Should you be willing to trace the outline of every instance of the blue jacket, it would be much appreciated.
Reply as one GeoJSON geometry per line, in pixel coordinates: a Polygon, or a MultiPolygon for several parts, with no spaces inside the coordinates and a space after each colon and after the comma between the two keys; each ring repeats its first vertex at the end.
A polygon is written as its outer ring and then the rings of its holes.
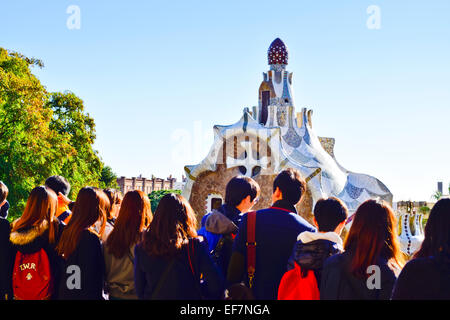
{"type": "MultiPolygon", "coordinates": [[[[297,213],[295,207],[285,201],[281,200],[274,203],[273,207],[257,211],[256,216],[256,231],[255,236],[256,244],[256,257],[255,274],[253,290],[256,299],[261,300],[273,300],[277,299],[278,286],[283,275],[287,270],[287,264],[299,234],[305,231],[315,232],[317,230],[297,213]]],[[[247,238],[247,214],[243,215],[239,231],[235,239],[233,250],[233,254],[238,253],[244,257],[243,262],[239,267],[241,275],[241,280],[245,280],[248,283],[246,266],[247,262],[246,244],[247,238]]],[[[229,270],[237,268],[232,265],[229,270]]]]}

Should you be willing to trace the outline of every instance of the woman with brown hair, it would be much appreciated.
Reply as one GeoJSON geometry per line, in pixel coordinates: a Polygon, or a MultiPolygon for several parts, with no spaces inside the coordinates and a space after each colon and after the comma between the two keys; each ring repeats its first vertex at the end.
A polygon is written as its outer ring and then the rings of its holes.
{"type": "Polygon", "coordinates": [[[55,290],[59,281],[59,264],[60,260],[55,250],[55,246],[57,242],[63,227],[55,216],[57,205],[57,197],[54,191],[44,186],[38,186],[32,190],[29,196],[22,216],[13,222],[10,235],[11,249],[9,261],[4,261],[10,265],[12,284],[12,291],[14,299],[29,300],[46,300],[55,298],[55,290]]]}
{"type": "Polygon", "coordinates": [[[101,300],[103,287],[104,275],[104,261],[100,239],[103,232],[106,221],[106,210],[109,205],[109,200],[105,194],[101,189],[90,187],[84,187],[79,192],[73,208],[72,217],[62,233],[61,238],[57,246],[57,250],[63,259],[62,276],[59,288],[59,299],[68,300],[72,299],[79,300],[101,300]],[[99,233],[95,230],[94,225],[97,221],[101,221],[99,233]]]}
{"type": "Polygon", "coordinates": [[[389,300],[397,277],[400,272],[404,262],[403,255],[400,250],[396,230],[396,220],[392,209],[384,202],[379,202],[375,200],[367,200],[359,206],[355,213],[354,220],[344,243],[345,252],[328,258],[325,263],[322,275],[320,294],[321,299],[344,300],[389,300]]]}
{"type": "Polygon", "coordinates": [[[391,299],[398,300],[421,300],[425,299],[440,300],[450,300],[450,198],[442,198],[431,209],[427,223],[425,227],[425,237],[420,249],[416,253],[413,258],[404,267],[397,280],[393,294],[391,299]]]}
{"type": "Polygon", "coordinates": [[[107,210],[107,222],[114,226],[115,220],[117,219],[122,201],[123,200],[122,193],[118,190],[110,188],[106,188],[108,189],[103,189],[104,192],[107,196],[109,200],[110,204],[107,210]]]}
{"type": "Polygon", "coordinates": [[[178,300],[198,300],[203,298],[218,299],[222,297],[224,287],[223,278],[207,251],[206,244],[197,238],[196,227],[197,221],[194,213],[188,202],[182,196],[171,193],[164,196],[157,207],[154,218],[146,232],[144,233],[142,242],[135,248],[135,281],[136,291],[139,299],[178,300]]]}
{"type": "Polygon", "coordinates": [[[152,219],[152,215],[150,201],[147,195],[143,191],[135,190],[126,193],[122,203],[120,209],[114,228],[108,237],[104,245],[104,254],[106,273],[106,285],[110,300],[127,299],[137,299],[134,283],[134,250],[135,246],[141,239],[142,232],[147,228],[152,219]]]}
{"type": "MultiPolygon", "coordinates": [[[[117,216],[119,212],[122,200],[122,195],[120,191],[115,189],[107,188],[108,189],[103,189],[103,191],[109,199],[109,205],[106,210],[106,219],[105,228],[101,238],[102,243],[104,243],[112,231],[114,227],[117,216]]],[[[100,230],[101,224],[99,220],[95,226],[96,231],[100,230]]]]}

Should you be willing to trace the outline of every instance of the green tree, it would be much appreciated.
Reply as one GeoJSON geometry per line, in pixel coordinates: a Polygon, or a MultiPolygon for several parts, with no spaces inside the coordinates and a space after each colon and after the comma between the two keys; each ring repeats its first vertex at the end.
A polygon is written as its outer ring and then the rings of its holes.
{"type": "Polygon", "coordinates": [[[89,114],[84,112],[84,108],[83,101],[70,91],[62,93],[58,92],[51,94],[47,103],[48,108],[53,111],[53,115],[50,127],[60,135],[68,138],[70,144],[74,149],[73,155],[69,157],[64,157],[64,163],[59,169],[59,174],[67,178],[71,184],[71,196],[73,197],[77,194],[78,190],[87,185],[94,186],[99,186],[103,167],[103,163],[99,157],[97,151],[92,148],[96,137],[94,120],[89,114]]]}
{"type": "Polygon", "coordinates": [[[44,67],[40,60],[27,58],[19,54],[0,48],[0,179],[6,183],[10,191],[9,198],[11,205],[11,218],[21,214],[30,190],[37,185],[42,184],[48,176],[54,173],[65,162],[60,156],[61,152],[68,157],[73,156],[73,149],[70,145],[67,136],[62,136],[51,129],[52,111],[46,107],[48,94],[40,82],[30,71],[33,66],[44,67]]]}
{"type": "Polygon", "coordinates": [[[153,191],[148,195],[151,203],[151,209],[153,213],[154,213],[162,197],[170,193],[181,194],[181,190],[156,190],[158,191],[153,191]]]}
{"type": "Polygon", "coordinates": [[[428,206],[423,206],[419,208],[419,212],[425,215],[425,214],[429,213],[430,209],[428,206]]]}
{"type": "Polygon", "coordinates": [[[99,180],[100,186],[102,188],[110,188],[119,189],[119,186],[117,182],[117,175],[113,172],[112,168],[108,166],[104,166],[101,172],[101,176],[99,180]]]}
{"type": "Polygon", "coordinates": [[[43,67],[42,61],[0,48],[0,180],[4,181],[10,191],[8,198],[11,204],[10,215],[11,220],[21,214],[30,191],[36,186],[44,183],[47,177],[56,174],[66,177],[72,186],[70,197],[74,198],[80,188],[87,185],[97,186],[101,184],[103,164],[97,151],[92,148],[96,136],[94,120],[84,110],[83,101],[74,94],[68,91],[61,93],[48,93],[44,87],[32,72],[32,67],[43,67]]]}

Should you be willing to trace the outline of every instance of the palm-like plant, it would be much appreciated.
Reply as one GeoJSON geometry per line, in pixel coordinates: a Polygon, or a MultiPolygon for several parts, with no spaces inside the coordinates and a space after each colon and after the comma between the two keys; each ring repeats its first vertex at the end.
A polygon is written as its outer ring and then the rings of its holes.
{"type": "Polygon", "coordinates": [[[441,191],[437,191],[432,195],[432,199],[433,198],[436,200],[438,200],[442,197],[443,193],[441,191]]]}

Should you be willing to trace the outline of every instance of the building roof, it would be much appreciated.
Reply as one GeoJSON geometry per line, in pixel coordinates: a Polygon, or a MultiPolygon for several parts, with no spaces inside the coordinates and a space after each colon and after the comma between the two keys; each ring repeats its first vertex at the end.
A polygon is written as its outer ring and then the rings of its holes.
{"type": "Polygon", "coordinates": [[[271,65],[278,64],[283,65],[287,65],[288,63],[288,51],[286,46],[283,41],[279,38],[276,38],[271,44],[268,50],[268,64],[271,65]]]}

